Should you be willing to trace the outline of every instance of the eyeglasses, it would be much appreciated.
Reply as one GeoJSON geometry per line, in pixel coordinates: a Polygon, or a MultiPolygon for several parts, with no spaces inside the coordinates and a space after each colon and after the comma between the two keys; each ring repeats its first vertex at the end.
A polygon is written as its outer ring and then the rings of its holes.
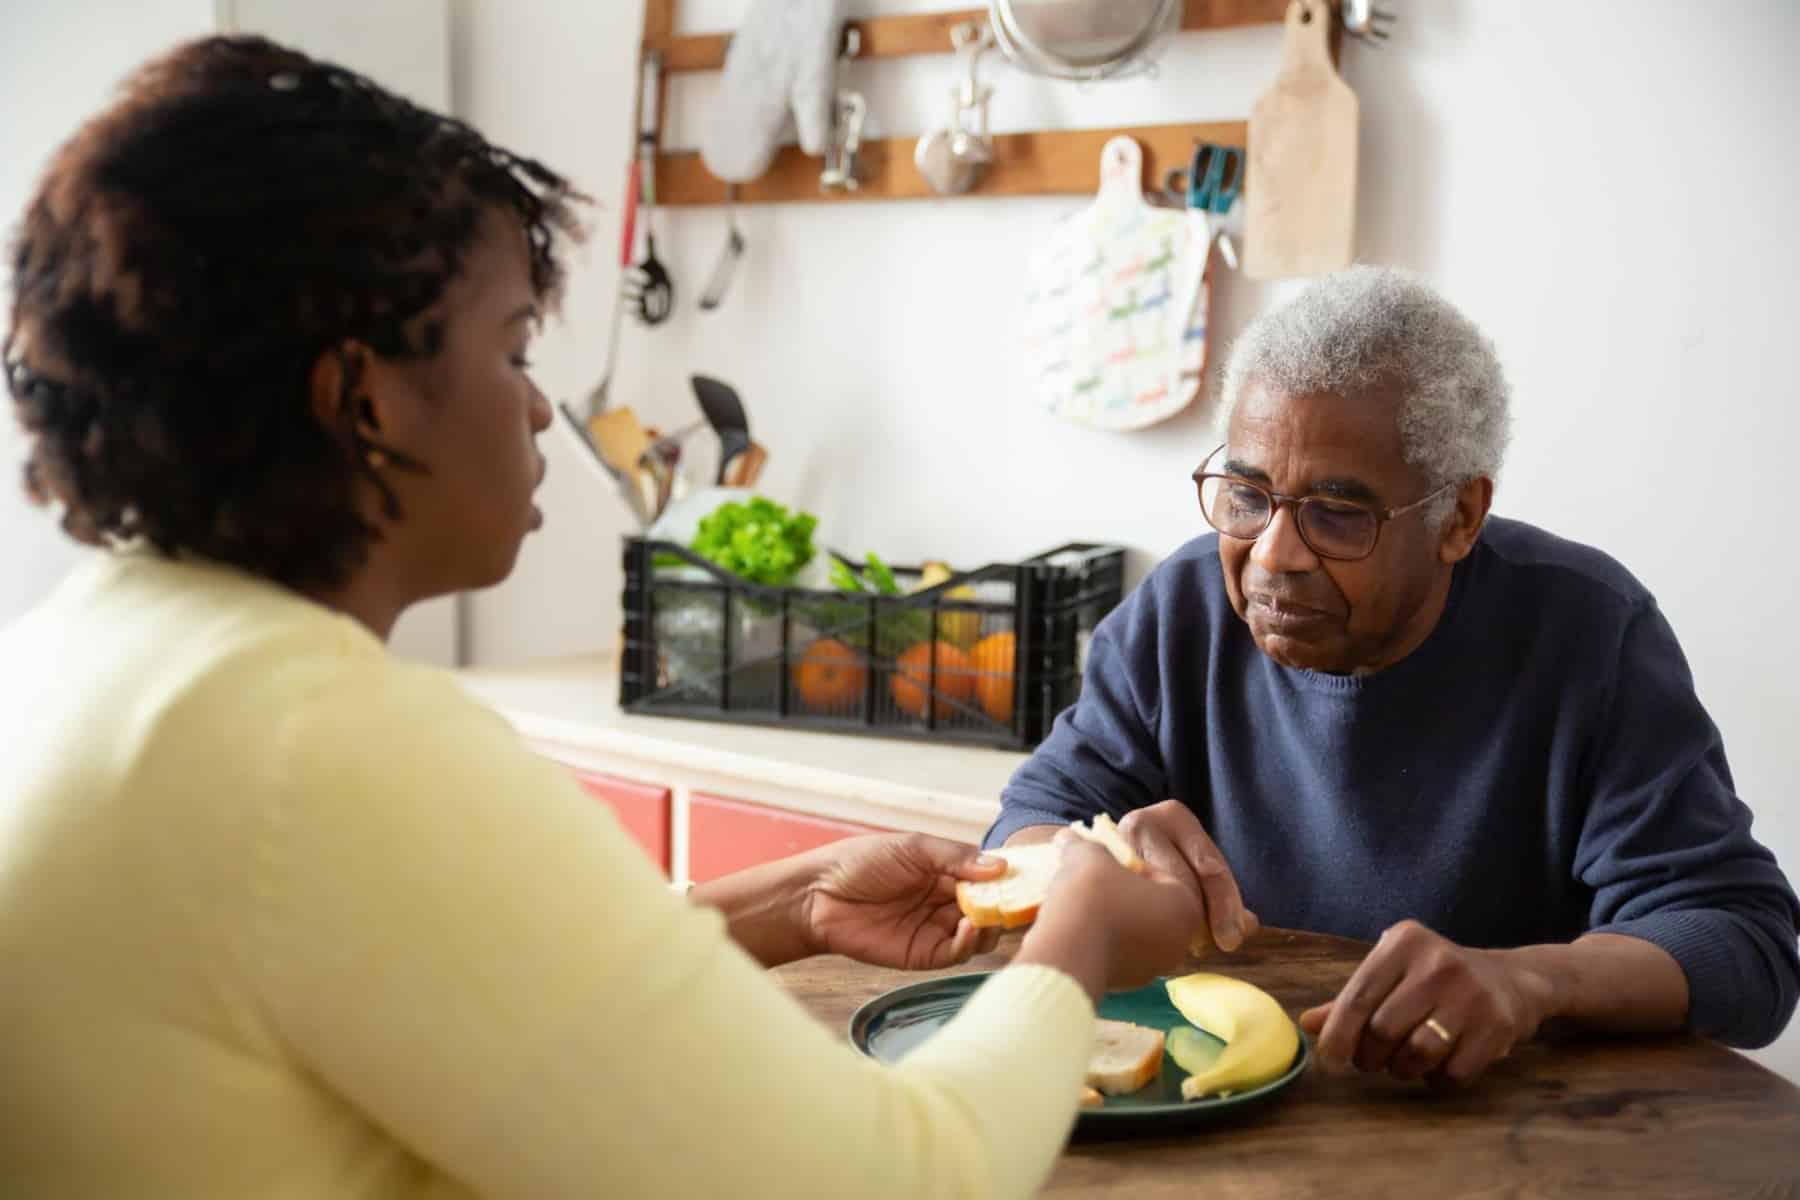
{"type": "Polygon", "coordinates": [[[1279,506],[1294,505],[1297,530],[1303,542],[1320,558],[1341,561],[1356,561],[1372,555],[1385,522],[1420,507],[1455,487],[1454,482],[1443,485],[1419,500],[1403,506],[1380,510],[1354,502],[1315,496],[1286,496],[1237,476],[1208,473],[1206,467],[1224,446],[1210,453],[1193,475],[1202,512],[1209,525],[1225,536],[1243,540],[1255,540],[1269,527],[1279,506]]]}

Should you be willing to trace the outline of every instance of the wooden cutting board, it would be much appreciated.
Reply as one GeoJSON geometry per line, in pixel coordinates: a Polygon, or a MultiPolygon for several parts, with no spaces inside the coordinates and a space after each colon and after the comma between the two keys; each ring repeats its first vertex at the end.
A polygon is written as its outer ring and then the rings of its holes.
{"type": "Polygon", "coordinates": [[[1290,0],[1286,15],[1282,66],[1273,85],[1254,105],[1249,124],[1244,269],[1251,278],[1266,279],[1319,275],[1350,265],[1353,255],[1358,149],[1358,100],[1336,72],[1329,49],[1332,9],[1328,0],[1290,0]]]}

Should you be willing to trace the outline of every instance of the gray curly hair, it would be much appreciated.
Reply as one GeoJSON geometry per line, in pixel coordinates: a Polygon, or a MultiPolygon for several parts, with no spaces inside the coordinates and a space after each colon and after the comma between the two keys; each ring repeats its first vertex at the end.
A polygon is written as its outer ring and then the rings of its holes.
{"type": "MultiPolygon", "coordinates": [[[[1349,399],[1395,393],[1401,401],[1399,422],[1406,461],[1424,472],[1434,488],[1480,476],[1498,477],[1510,433],[1509,390],[1493,345],[1468,318],[1416,276],[1395,268],[1358,266],[1318,279],[1290,302],[1256,319],[1231,347],[1216,418],[1221,438],[1227,435],[1233,410],[1252,380],[1280,395],[1329,393],[1349,399]]],[[[1428,509],[1431,519],[1440,520],[1454,507],[1455,495],[1446,495],[1428,509]]]]}

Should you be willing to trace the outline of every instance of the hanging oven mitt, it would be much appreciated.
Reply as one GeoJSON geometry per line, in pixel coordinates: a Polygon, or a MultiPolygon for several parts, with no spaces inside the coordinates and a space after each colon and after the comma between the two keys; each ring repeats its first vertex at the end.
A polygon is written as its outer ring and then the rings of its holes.
{"type": "Polygon", "coordinates": [[[716,104],[702,140],[701,153],[708,172],[724,182],[741,183],[757,179],[767,171],[780,146],[791,110],[801,147],[809,156],[823,156],[829,143],[836,88],[836,69],[845,0],[754,0],[742,26],[731,39],[716,104]]]}

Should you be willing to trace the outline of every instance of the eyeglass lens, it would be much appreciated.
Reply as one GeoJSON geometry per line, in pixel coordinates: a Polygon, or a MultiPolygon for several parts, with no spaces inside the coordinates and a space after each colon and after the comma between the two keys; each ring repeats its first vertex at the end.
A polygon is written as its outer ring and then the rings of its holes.
{"type": "MultiPolygon", "coordinates": [[[[1375,513],[1358,505],[1339,503],[1320,497],[1307,497],[1297,504],[1297,519],[1302,537],[1314,551],[1324,556],[1352,559],[1366,556],[1372,549],[1380,531],[1375,513]]],[[[1210,475],[1199,481],[1199,500],[1206,519],[1216,529],[1229,536],[1253,540],[1265,530],[1273,518],[1273,500],[1267,491],[1245,481],[1210,475]]]]}

